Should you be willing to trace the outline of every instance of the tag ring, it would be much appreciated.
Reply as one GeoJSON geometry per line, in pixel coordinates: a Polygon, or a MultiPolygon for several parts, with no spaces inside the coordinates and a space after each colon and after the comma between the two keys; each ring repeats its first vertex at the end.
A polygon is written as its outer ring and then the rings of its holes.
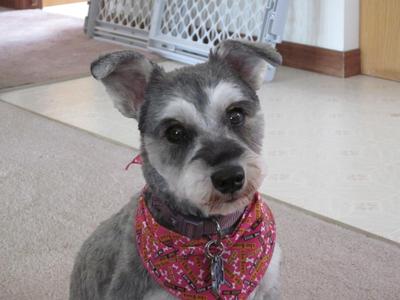
{"type": "Polygon", "coordinates": [[[211,259],[222,256],[225,250],[225,247],[221,240],[209,240],[205,246],[205,253],[208,258],[211,259]],[[218,251],[218,252],[214,254],[211,251],[211,247],[214,246],[218,251]]]}

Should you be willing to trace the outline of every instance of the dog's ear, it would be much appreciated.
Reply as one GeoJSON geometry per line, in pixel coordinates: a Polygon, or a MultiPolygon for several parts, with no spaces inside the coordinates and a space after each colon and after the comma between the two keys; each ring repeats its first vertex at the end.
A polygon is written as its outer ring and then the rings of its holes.
{"type": "Polygon", "coordinates": [[[282,64],[282,56],[272,47],[263,43],[253,43],[235,40],[224,40],[216,48],[211,51],[210,56],[210,60],[216,59],[225,61],[233,70],[239,74],[241,78],[249,84],[255,90],[259,89],[263,81],[267,67],[267,63],[276,66],[282,64]]]}
{"type": "Polygon", "coordinates": [[[107,91],[111,96],[114,102],[114,106],[126,117],[137,118],[140,107],[144,100],[144,95],[151,76],[154,70],[159,68],[157,65],[149,61],[142,55],[133,51],[118,51],[100,57],[91,64],[91,72],[94,78],[101,80],[105,86],[107,91]]]}

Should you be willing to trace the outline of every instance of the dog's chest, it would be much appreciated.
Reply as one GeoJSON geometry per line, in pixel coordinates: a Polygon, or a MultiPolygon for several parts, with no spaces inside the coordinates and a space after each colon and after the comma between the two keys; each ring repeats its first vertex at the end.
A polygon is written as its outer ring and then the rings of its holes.
{"type": "MultiPolygon", "coordinates": [[[[161,300],[175,300],[180,299],[172,295],[165,290],[159,287],[157,287],[149,291],[144,295],[143,300],[152,300],[156,299],[161,300]]],[[[266,280],[267,280],[267,276],[265,275],[261,281],[260,286],[255,289],[249,296],[247,300],[259,300],[263,299],[265,294],[263,290],[261,293],[257,292],[267,285],[266,280]]],[[[269,281],[271,276],[268,276],[269,281]]],[[[264,291],[268,293],[268,290],[264,291]]]]}
{"type": "MultiPolygon", "coordinates": [[[[136,221],[136,234],[139,254],[145,267],[162,289],[151,290],[146,295],[147,299],[173,299],[170,295],[183,299],[191,299],[196,296],[205,299],[214,299],[214,293],[211,288],[210,267],[210,261],[204,252],[204,246],[208,240],[193,240],[166,229],[157,223],[152,218],[142,199],[139,203],[136,221]]],[[[239,296],[239,299],[251,299],[257,287],[262,281],[272,256],[275,242],[275,224],[271,213],[267,206],[261,205],[261,199],[257,199],[245,213],[236,231],[230,236],[223,239],[225,250],[222,255],[224,263],[224,278],[219,290],[220,295],[224,295],[222,299],[239,296]]]]}

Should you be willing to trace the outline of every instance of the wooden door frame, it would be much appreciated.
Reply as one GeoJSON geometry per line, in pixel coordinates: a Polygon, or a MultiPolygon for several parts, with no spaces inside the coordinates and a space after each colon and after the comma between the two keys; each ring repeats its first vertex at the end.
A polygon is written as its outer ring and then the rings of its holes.
{"type": "Polygon", "coordinates": [[[362,73],[368,75],[393,80],[400,81],[400,59],[398,54],[400,51],[400,45],[399,34],[400,22],[399,18],[400,12],[400,0],[394,0],[378,1],[372,0],[360,0],[360,41],[361,51],[362,73]]]}

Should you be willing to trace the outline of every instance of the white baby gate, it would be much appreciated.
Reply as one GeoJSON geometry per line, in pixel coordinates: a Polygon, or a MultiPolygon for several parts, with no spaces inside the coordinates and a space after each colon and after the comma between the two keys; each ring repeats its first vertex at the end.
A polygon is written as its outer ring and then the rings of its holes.
{"type": "MultiPolygon", "coordinates": [[[[113,42],[136,47],[148,48],[167,58],[191,64],[203,61],[207,58],[210,49],[225,39],[246,39],[250,41],[262,41],[274,45],[281,42],[288,8],[288,0],[135,0],[91,0],[88,15],[85,24],[86,33],[93,38],[112,41],[113,42]]],[[[272,67],[267,73],[267,77],[273,78],[274,70],[272,67]]]]}

